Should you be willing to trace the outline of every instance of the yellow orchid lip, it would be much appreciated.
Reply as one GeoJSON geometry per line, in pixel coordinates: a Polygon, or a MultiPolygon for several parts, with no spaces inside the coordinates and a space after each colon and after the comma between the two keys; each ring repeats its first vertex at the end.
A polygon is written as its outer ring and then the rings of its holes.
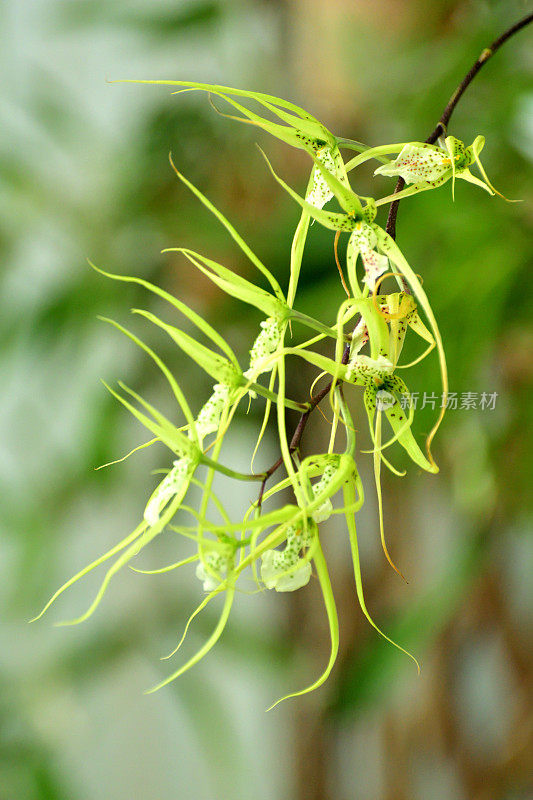
{"type": "MultiPolygon", "coordinates": [[[[442,159],[442,164],[445,165],[451,165],[452,163],[452,159],[449,157],[447,157],[442,159]]],[[[453,157],[454,161],[458,161],[461,157],[459,153],[453,157]]]]}

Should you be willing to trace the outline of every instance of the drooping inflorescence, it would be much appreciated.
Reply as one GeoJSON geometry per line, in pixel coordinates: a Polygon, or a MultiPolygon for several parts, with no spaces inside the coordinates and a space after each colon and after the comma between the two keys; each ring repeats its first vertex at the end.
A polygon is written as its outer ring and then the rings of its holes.
{"type": "Polygon", "coordinates": [[[266,290],[206,256],[183,248],[173,248],[233,299],[254,306],[262,317],[244,367],[224,338],[190,307],[155,285],[136,277],[99,272],[114,280],[138,283],[167,302],[178,316],[184,316],[210,343],[210,347],[145,310],[135,312],[164,330],[177,346],[215,381],[212,392],[195,414],[171,370],[138,336],[117,323],[107,320],[145,351],[163,373],[184,417],[178,427],[127,386],[109,390],[152,434],[149,444],[161,441],[168,449],[167,471],[139,511],[141,522],[132,533],[65,583],[45,606],[40,616],[63,591],[89,571],[113,559],[91,608],[68,625],[85,620],[97,607],[112,577],[166,528],[182,535],[183,549],[175,563],[152,573],[194,565],[204,595],[186,626],[213,599],[224,594],[222,612],[213,633],[199,651],[155,689],[181,675],[209,652],[225,629],[238,581],[251,576],[260,588],[290,593],[307,585],[313,572],[322,591],[331,637],[331,655],[323,674],[310,686],[294,694],[302,694],[320,686],[331,672],[338,648],[338,619],[330,578],[321,545],[322,527],[332,514],[343,515],[354,569],[356,595],[364,614],[375,628],[364,601],[354,516],[365,499],[358,471],[354,423],[343,393],[343,383],[361,387],[372,441],[381,538],[385,555],[392,565],[385,541],[381,501],[380,474],[382,464],[399,474],[383,452],[397,443],[417,466],[433,474],[438,471],[429,446],[446,407],[447,382],[446,361],[439,329],[421,282],[392,237],[375,221],[379,207],[391,201],[392,195],[375,199],[360,196],[352,189],[348,174],[371,158],[381,162],[375,173],[384,176],[401,176],[409,186],[393,197],[406,197],[462,178],[494,193],[478,158],[485,140],[478,136],[469,148],[450,135],[439,146],[405,142],[370,148],[352,140],[338,139],[313,116],[292,103],[264,94],[180,81],[141,81],[204,91],[228,103],[240,116],[226,115],[253,125],[309,155],[312,161],[307,189],[301,195],[283,181],[267,163],[277,181],[299,205],[302,212],[292,241],[286,291],[218,209],[174,167],[178,177],[222,224],[270,288],[266,290]],[[335,252],[340,232],[348,233],[345,259],[348,296],[328,320],[303,314],[295,306],[305,244],[313,221],[335,233],[335,252]],[[305,423],[315,406],[286,396],[287,364],[301,358],[330,377],[327,394],[334,415],[329,450],[301,460],[286,430],[285,409],[299,410],[305,423]],[[246,402],[264,403],[266,413],[254,454],[274,408],[281,456],[278,463],[261,473],[243,475],[224,464],[219,455],[238,405],[246,402]],[[415,365],[437,347],[444,400],[424,453],[416,438],[413,406],[407,385],[396,370],[415,365]],[[232,521],[212,485],[217,471],[231,480],[257,481],[259,498],[243,511],[242,519],[232,521]],[[426,348],[412,364],[399,364],[404,341],[409,332],[421,338],[426,348]],[[313,331],[313,338],[294,344],[289,338],[298,326],[313,331]],[[185,503],[191,485],[201,488],[201,502],[194,508],[185,503]],[[399,291],[383,293],[380,285],[389,275],[397,280],[399,291]],[[330,357],[318,352],[313,346],[326,338],[332,344],[330,357]],[[174,519],[178,510],[191,514],[191,525],[176,525],[174,519]],[[356,150],[358,155],[345,161],[340,149],[356,150]],[[383,416],[390,427],[388,438],[383,442],[383,416]],[[468,167],[478,164],[482,179],[473,176],[468,167]],[[280,501],[287,489],[293,494],[291,503],[280,501]],[[323,210],[335,198],[340,210],[323,210]],[[272,486],[278,466],[286,472],[272,486]],[[250,100],[260,109],[250,110],[250,100]]]}

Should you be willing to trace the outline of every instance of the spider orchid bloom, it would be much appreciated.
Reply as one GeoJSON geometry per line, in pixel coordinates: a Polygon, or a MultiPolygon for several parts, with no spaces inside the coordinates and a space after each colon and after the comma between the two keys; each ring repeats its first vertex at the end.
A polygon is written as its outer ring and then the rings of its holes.
{"type": "Polygon", "coordinates": [[[391,375],[398,365],[408,327],[429,344],[426,350],[410,364],[402,365],[402,367],[411,366],[424,359],[435,346],[435,339],[420,318],[414,298],[404,292],[373,296],[372,301],[379,315],[376,320],[373,328],[374,340],[374,358],[359,353],[369,340],[368,321],[368,312],[366,312],[367,319],[362,316],[352,334],[349,357],[346,367],[345,379],[349,381],[354,375],[358,378],[377,377],[386,374],[391,375]],[[388,327],[383,326],[384,321],[388,327]]]}
{"type": "Polygon", "coordinates": [[[312,541],[313,532],[309,528],[305,531],[294,526],[288,526],[286,536],[286,547],[282,550],[266,550],[262,555],[261,578],[267,589],[274,589],[278,592],[287,592],[296,590],[306,585],[310,580],[312,568],[309,560],[300,556],[301,549],[309,547],[312,541]]]}
{"type": "Polygon", "coordinates": [[[379,295],[375,297],[379,312],[388,324],[390,332],[389,337],[389,352],[391,361],[396,369],[402,351],[408,327],[412,329],[418,336],[428,343],[426,350],[413,361],[408,364],[402,365],[402,367],[412,366],[425,358],[435,346],[435,339],[423,322],[418,312],[416,303],[413,297],[403,292],[398,292],[386,295],[379,295]]]}
{"type": "MultiPolygon", "coordinates": [[[[301,197],[277,175],[268,161],[268,165],[274,177],[298,204],[325,227],[337,231],[348,231],[352,234],[360,222],[365,224],[376,237],[375,253],[386,257],[395,270],[402,275],[411,288],[413,295],[423,311],[430,325],[431,331],[438,353],[443,393],[443,397],[447,398],[448,384],[446,361],[442,339],[432,308],[420,281],[396,243],[387,232],[374,223],[377,203],[370,198],[366,198],[366,204],[363,208],[358,196],[325,170],[319,161],[315,162],[346,213],[337,213],[314,208],[301,197]]],[[[357,279],[356,266],[357,257],[360,252],[357,239],[350,238],[352,245],[347,252],[347,269],[349,282],[356,303],[360,303],[364,298],[357,279]]],[[[433,471],[438,470],[431,454],[431,443],[444,416],[445,402],[443,402],[436,422],[427,438],[426,447],[433,471]]],[[[372,353],[373,359],[382,354],[388,358],[388,347],[380,352],[372,353]]],[[[367,281],[367,290],[375,278],[375,274],[365,275],[367,281]]],[[[372,250],[373,239],[366,239],[367,255],[368,249],[372,250]]],[[[402,193],[400,192],[388,199],[400,199],[402,193]]],[[[359,230],[366,234],[367,228],[361,224],[359,230]]],[[[333,375],[341,375],[337,364],[333,375]]],[[[479,144],[476,148],[472,145],[473,152],[478,152],[479,144]]],[[[362,154],[366,157],[369,151],[362,154]]]]}
{"type": "MultiPolygon", "coordinates": [[[[465,147],[464,143],[452,136],[445,138],[444,147],[425,143],[409,143],[403,146],[396,159],[377,168],[373,174],[403,178],[406,184],[414,184],[407,189],[397,193],[396,199],[439,186],[452,177],[452,193],[454,194],[456,177],[481,187],[492,195],[496,192],[486,174],[479,158],[479,154],[484,146],[485,140],[483,136],[478,136],[470,147],[465,147]],[[471,174],[469,168],[473,163],[477,164],[484,181],[471,174]]],[[[381,198],[380,204],[386,199],[381,198]]]]}

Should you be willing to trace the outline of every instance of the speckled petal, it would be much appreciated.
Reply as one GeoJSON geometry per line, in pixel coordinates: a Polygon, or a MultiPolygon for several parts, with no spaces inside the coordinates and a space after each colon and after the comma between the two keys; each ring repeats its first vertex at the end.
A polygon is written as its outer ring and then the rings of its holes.
{"type": "Polygon", "coordinates": [[[376,169],[374,174],[379,174],[387,176],[398,176],[403,178],[407,184],[425,182],[431,182],[439,179],[451,169],[451,161],[448,153],[440,148],[427,144],[408,144],[401,151],[395,160],[376,169]]]}

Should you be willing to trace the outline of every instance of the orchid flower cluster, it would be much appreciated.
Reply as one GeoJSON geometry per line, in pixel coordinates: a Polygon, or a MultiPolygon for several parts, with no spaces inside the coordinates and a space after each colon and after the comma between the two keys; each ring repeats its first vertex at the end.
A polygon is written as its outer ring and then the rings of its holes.
{"type": "Polygon", "coordinates": [[[257,273],[257,284],[202,254],[180,247],[167,249],[181,254],[224,293],[256,308],[261,316],[256,337],[243,364],[223,337],[188,305],[159,287],[140,278],[98,271],[114,280],[136,283],[163,299],[177,316],[186,318],[210,346],[144,310],[133,311],[158,327],[214,381],[211,395],[195,414],[170,368],[134,333],[113,320],[107,320],[140,347],[162,372],[176,401],[180,417],[177,425],[126,385],[108,389],[153,436],[133,451],[160,442],[169,450],[163,477],[148,496],[140,523],[129,535],[70,579],[54,594],[39,616],[72,584],[104,562],[111,562],[92,604],[79,618],[61,624],[77,624],[93,614],[113,577],[166,529],[180,535],[184,546],[178,561],[160,569],[135,571],[157,573],[193,565],[204,594],[185,628],[178,650],[193,618],[215,598],[224,596],[221,613],[213,632],[197,653],[150,691],[155,691],[184,673],[208,653],[221,636],[229,616],[238,583],[246,573],[259,589],[288,593],[306,586],[314,574],[322,593],[331,637],[331,654],[323,673],[310,686],[285,696],[302,695],[324,683],[335,662],[339,641],[339,625],[332,586],[322,544],[331,515],[344,517],[359,606],[371,624],[386,638],[372,619],[365,604],[358,549],[355,516],[365,500],[358,468],[354,421],[342,387],[349,384],[361,387],[370,430],[381,539],[385,555],[394,567],[385,542],[380,485],[381,465],[401,475],[385,454],[394,443],[404,449],[416,466],[434,474],[438,469],[431,452],[431,442],[444,414],[445,401],[423,451],[414,432],[414,408],[401,372],[437,350],[444,398],[447,392],[446,360],[438,326],[421,282],[392,237],[375,221],[379,207],[397,199],[429,190],[460,178],[495,193],[478,158],[485,140],[479,135],[469,148],[451,135],[434,145],[412,142],[369,147],[353,140],[337,138],[312,115],[292,103],[269,95],[191,82],[140,81],[175,85],[179,91],[200,90],[229,104],[235,113],[225,115],[259,128],[292,147],[305,151],[312,161],[306,192],[301,194],[283,181],[264,157],[275,179],[301,209],[290,252],[290,269],[286,291],[220,211],[172,165],[178,177],[225,228],[257,273]],[[335,255],[340,235],[348,233],[345,254],[346,298],[328,319],[313,318],[297,310],[295,302],[306,242],[313,221],[335,233],[335,255]],[[311,364],[329,380],[328,397],[333,417],[328,450],[300,460],[298,449],[290,447],[285,420],[287,408],[308,416],[315,405],[287,397],[287,363],[302,360],[311,364]],[[274,413],[284,474],[271,487],[265,484],[275,471],[244,475],[221,461],[222,446],[238,407],[249,402],[264,404],[264,417],[253,456],[274,413]],[[401,192],[376,199],[357,195],[348,178],[354,169],[372,158],[378,161],[377,175],[403,178],[407,186],[401,192]],[[262,489],[238,521],[232,521],[212,484],[217,472],[237,481],[255,481],[262,489]],[[415,362],[400,363],[406,335],[420,337],[425,348],[415,362]],[[185,502],[191,486],[201,489],[201,500],[196,507],[185,502]],[[399,289],[384,294],[379,287],[387,276],[395,278],[399,289]],[[318,352],[314,346],[326,339],[331,343],[330,357],[318,352]],[[311,338],[294,344],[297,328],[310,330],[311,338]],[[384,442],[383,427],[385,419],[391,431],[384,442]],[[472,165],[479,167],[481,179],[469,172],[472,165]],[[340,153],[347,150],[358,154],[348,160],[340,153]],[[334,199],[340,210],[324,209],[334,199]],[[185,514],[192,524],[182,525],[185,514]],[[293,501],[284,502],[288,490],[293,501]]]}

